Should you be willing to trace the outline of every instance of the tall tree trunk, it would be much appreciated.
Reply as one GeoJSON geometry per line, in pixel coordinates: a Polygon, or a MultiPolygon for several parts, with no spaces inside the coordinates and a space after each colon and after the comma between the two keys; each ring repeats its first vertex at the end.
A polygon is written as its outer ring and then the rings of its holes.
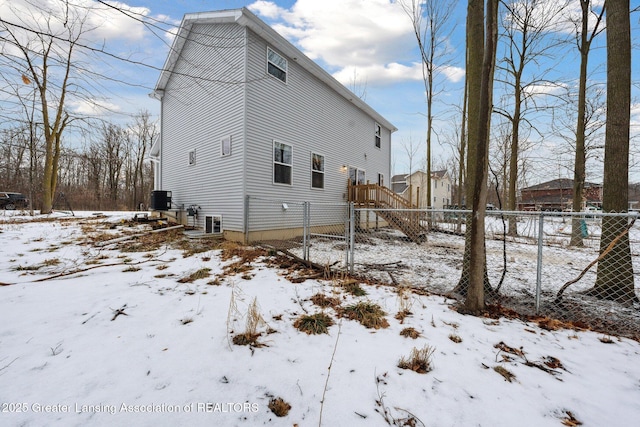
{"type": "MultiPolygon", "coordinates": [[[[468,139],[467,148],[467,176],[465,187],[467,208],[473,208],[473,204],[483,199],[482,217],[486,208],[486,185],[488,164],[487,158],[489,135],[489,124],[491,112],[491,90],[495,50],[489,52],[490,61],[488,69],[484,69],[485,51],[485,28],[484,5],[482,0],[469,0],[467,16],[467,85],[468,89],[467,118],[468,139]],[[487,87],[483,87],[483,77],[488,78],[487,87]],[[487,90],[487,96],[483,97],[483,90],[487,90]],[[479,155],[484,157],[478,160],[479,155]],[[480,163],[483,167],[478,169],[480,163]],[[488,75],[483,74],[488,70],[488,75]]],[[[467,309],[472,312],[476,312],[484,307],[484,295],[493,292],[488,279],[484,246],[484,217],[481,224],[475,222],[477,210],[466,219],[465,246],[461,276],[457,285],[453,291],[466,297],[471,304],[467,309]],[[483,291],[474,290],[474,294],[469,300],[469,294],[474,274],[473,268],[477,268],[477,261],[482,264],[482,275],[483,291]],[[476,249],[482,239],[482,249],[476,249]],[[470,261],[473,255],[475,265],[470,261]],[[475,225],[475,233],[471,233],[475,225]],[[482,231],[477,227],[482,226],[482,231]],[[478,256],[482,257],[480,262],[478,256]]],[[[492,18],[487,20],[487,40],[490,40],[488,47],[494,46],[497,38],[497,27],[491,23],[492,18]]],[[[497,16],[497,7],[492,14],[497,16]]]]}
{"type": "MultiPolygon", "coordinates": [[[[631,46],[629,0],[608,0],[606,4],[607,26],[607,112],[605,140],[604,176],[603,185],[603,212],[626,212],[628,208],[628,175],[630,123],[631,81],[631,46]]],[[[634,291],[634,276],[628,236],[626,232],[628,218],[604,217],[602,223],[602,233],[600,249],[601,254],[617,236],[624,235],[608,254],[599,262],[595,286],[588,291],[590,295],[627,304],[638,300],[634,291]]]]}
{"type": "MultiPolygon", "coordinates": [[[[464,179],[465,156],[467,141],[467,109],[468,91],[467,78],[465,74],[465,78],[463,102],[461,126],[460,145],[459,154],[458,177],[457,204],[458,209],[463,209],[463,182],[467,180],[464,179]]],[[[458,216],[456,230],[459,234],[461,227],[462,222],[460,216],[458,216]]]]}
{"type": "Polygon", "coordinates": [[[470,240],[471,245],[470,256],[470,270],[469,287],[465,304],[465,309],[472,313],[480,313],[485,307],[486,260],[485,243],[485,218],[487,191],[489,125],[492,109],[492,86],[497,28],[497,14],[498,0],[487,0],[485,43],[482,59],[479,104],[477,130],[478,137],[475,164],[474,194],[472,209],[470,240]]]}

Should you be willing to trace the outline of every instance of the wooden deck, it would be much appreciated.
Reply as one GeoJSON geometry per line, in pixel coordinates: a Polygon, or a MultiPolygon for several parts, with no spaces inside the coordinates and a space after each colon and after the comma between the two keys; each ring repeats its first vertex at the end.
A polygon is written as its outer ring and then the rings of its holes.
{"type": "Polygon", "coordinates": [[[418,243],[424,241],[426,237],[427,230],[421,223],[420,216],[420,212],[409,210],[418,208],[404,198],[395,193],[389,189],[376,184],[361,184],[359,185],[348,185],[348,201],[354,203],[355,207],[373,209],[376,214],[392,226],[403,233],[412,241],[418,243]]]}

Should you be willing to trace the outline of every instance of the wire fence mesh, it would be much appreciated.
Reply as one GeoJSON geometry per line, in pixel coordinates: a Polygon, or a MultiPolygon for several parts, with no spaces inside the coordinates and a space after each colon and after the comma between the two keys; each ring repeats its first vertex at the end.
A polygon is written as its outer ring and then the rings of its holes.
{"type": "MultiPolygon", "coordinates": [[[[640,224],[635,224],[635,214],[521,212],[487,211],[485,222],[485,244],[487,272],[486,287],[490,301],[525,315],[545,316],[611,334],[640,338],[640,304],[637,297],[640,291],[635,283],[635,276],[640,270],[640,224]]],[[[347,204],[290,203],[251,199],[248,226],[249,242],[265,242],[316,263],[394,285],[417,287],[436,294],[464,293],[464,287],[460,287],[468,260],[465,254],[465,235],[470,212],[462,210],[356,209],[347,204]],[[260,228],[267,229],[270,215],[278,229],[269,240],[261,238],[260,228]]]]}

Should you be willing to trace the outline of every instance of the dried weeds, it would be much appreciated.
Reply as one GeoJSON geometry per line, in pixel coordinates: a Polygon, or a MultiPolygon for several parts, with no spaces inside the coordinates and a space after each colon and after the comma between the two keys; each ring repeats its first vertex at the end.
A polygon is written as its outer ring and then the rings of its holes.
{"type": "Polygon", "coordinates": [[[310,298],[310,301],[314,304],[320,307],[326,308],[327,307],[335,308],[340,306],[340,300],[335,297],[329,297],[322,293],[317,293],[310,298]]]}
{"type": "Polygon", "coordinates": [[[400,335],[407,338],[417,339],[421,334],[415,328],[411,327],[408,327],[401,330],[400,335]]]}
{"type": "Polygon", "coordinates": [[[408,369],[421,374],[427,373],[433,370],[432,358],[435,348],[428,345],[426,345],[421,349],[413,348],[409,357],[408,358],[402,357],[398,363],[398,367],[402,369],[408,369]]]}
{"type": "Polygon", "coordinates": [[[277,397],[279,398],[274,398],[269,401],[268,407],[276,416],[281,417],[286,416],[291,408],[291,405],[282,399],[283,398],[277,397]]]}

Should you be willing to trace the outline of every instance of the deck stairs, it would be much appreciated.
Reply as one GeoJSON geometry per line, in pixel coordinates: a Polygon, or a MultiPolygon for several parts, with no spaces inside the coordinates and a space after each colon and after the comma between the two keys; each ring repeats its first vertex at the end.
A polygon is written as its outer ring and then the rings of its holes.
{"type": "Polygon", "coordinates": [[[421,212],[411,209],[417,209],[417,207],[404,198],[395,193],[388,188],[375,184],[360,184],[356,185],[348,185],[348,200],[353,203],[356,208],[372,209],[376,214],[394,228],[400,231],[404,234],[412,241],[418,243],[426,240],[427,228],[422,225],[421,220],[421,212]]]}

